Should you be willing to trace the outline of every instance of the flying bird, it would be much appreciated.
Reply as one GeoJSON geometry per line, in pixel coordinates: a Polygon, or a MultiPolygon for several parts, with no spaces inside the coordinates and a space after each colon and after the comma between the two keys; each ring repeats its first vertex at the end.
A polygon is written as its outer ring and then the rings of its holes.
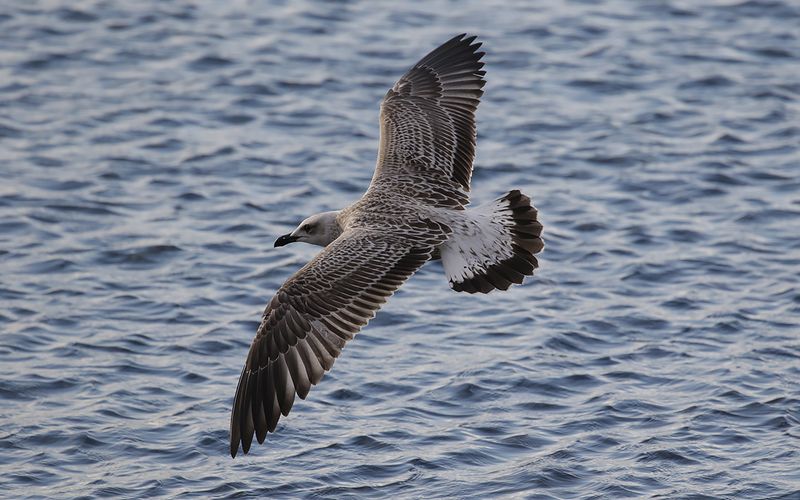
{"type": "Polygon", "coordinates": [[[539,266],[535,255],[543,249],[542,228],[529,197],[514,189],[491,203],[467,209],[476,139],[475,112],[483,92],[485,71],[476,37],[463,34],[450,39],[420,60],[387,92],[380,106],[380,139],[375,173],[366,192],[358,201],[343,209],[309,216],[294,231],[275,240],[275,248],[299,241],[322,246],[323,250],[284,283],[268,304],[248,353],[236,390],[230,422],[230,454],[235,457],[240,446],[248,454],[254,436],[262,444],[269,432],[274,432],[280,416],[289,414],[297,394],[302,400],[332,366],[347,342],[374,316],[379,308],[413,274],[429,260],[440,259],[452,290],[484,293],[522,283],[539,266]]]}

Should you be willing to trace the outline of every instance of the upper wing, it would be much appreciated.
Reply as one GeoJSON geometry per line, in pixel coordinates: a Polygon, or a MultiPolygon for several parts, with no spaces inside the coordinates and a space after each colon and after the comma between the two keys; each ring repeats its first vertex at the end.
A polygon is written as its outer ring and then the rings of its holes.
{"type": "Polygon", "coordinates": [[[481,58],[485,53],[476,51],[482,44],[473,42],[477,37],[462,35],[453,38],[427,55],[406,73],[387,93],[382,103],[380,116],[381,134],[376,171],[372,182],[373,187],[387,181],[394,186],[400,185],[416,196],[424,198],[431,202],[450,205],[467,203],[475,149],[476,132],[474,115],[479,102],[484,84],[481,58]]]}
{"type": "Polygon", "coordinates": [[[254,432],[260,444],[269,432],[274,431],[281,414],[288,415],[296,394],[304,400],[311,386],[319,382],[325,371],[329,370],[345,345],[369,320],[394,291],[430,258],[434,245],[445,238],[441,227],[431,227],[429,236],[413,243],[366,229],[348,230],[294,275],[280,288],[266,308],[255,338],[252,343],[238,384],[232,410],[230,429],[230,452],[235,458],[240,442],[244,453],[248,453],[254,432]]]}

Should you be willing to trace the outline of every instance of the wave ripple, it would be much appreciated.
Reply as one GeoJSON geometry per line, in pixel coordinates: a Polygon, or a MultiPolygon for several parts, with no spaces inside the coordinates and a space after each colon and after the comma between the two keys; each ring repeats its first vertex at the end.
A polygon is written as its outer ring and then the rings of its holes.
{"type": "Polygon", "coordinates": [[[0,308],[0,491],[12,498],[165,497],[584,498],[799,498],[800,420],[800,169],[799,7],[790,0],[682,1],[504,2],[497,0],[374,3],[360,2],[114,2],[88,0],[80,2],[5,2],[0,17],[0,308]],[[338,208],[355,199],[371,179],[376,149],[378,101],[405,68],[438,42],[468,29],[486,41],[488,92],[479,112],[479,142],[473,200],[481,203],[516,187],[534,195],[547,231],[540,274],[523,287],[481,298],[448,291],[439,263],[430,264],[405,286],[268,442],[233,462],[227,454],[227,420],[237,376],[264,305],[277,287],[316,251],[308,247],[272,250],[271,242],[313,211],[338,208]]]}

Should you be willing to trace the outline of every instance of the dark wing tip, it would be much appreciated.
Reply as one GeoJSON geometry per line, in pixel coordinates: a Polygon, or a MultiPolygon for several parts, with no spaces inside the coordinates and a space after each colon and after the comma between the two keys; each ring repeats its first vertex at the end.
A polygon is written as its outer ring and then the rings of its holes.
{"type": "Polygon", "coordinates": [[[471,52],[475,55],[477,61],[486,53],[476,51],[483,45],[483,41],[477,41],[477,35],[473,35],[467,36],[467,34],[461,34],[462,39],[459,44],[466,47],[471,52]]]}
{"type": "Polygon", "coordinates": [[[242,379],[245,372],[244,367],[240,376],[233,402],[230,424],[230,453],[232,458],[235,458],[238,450],[241,438],[240,419],[240,404],[242,379]]]}
{"type": "Polygon", "coordinates": [[[238,427],[235,429],[232,427],[230,435],[230,453],[232,458],[235,458],[238,452],[240,441],[240,437],[238,427]]]}
{"type": "Polygon", "coordinates": [[[435,65],[443,63],[454,63],[453,59],[460,60],[462,63],[470,61],[474,64],[479,64],[479,61],[485,53],[476,51],[482,46],[482,42],[473,43],[477,39],[477,35],[473,35],[467,36],[467,33],[462,33],[441,44],[430,52],[419,61],[416,66],[430,65],[435,65]]]}

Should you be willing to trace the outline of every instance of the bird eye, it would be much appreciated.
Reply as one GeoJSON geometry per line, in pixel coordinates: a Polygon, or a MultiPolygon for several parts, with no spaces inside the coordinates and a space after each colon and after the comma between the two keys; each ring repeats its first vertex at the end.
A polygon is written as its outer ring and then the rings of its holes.
{"type": "Polygon", "coordinates": [[[311,231],[311,225],[309,224],[305,224],[302,226],[302,230],[307,233],[310,233],[311,231]]]}

